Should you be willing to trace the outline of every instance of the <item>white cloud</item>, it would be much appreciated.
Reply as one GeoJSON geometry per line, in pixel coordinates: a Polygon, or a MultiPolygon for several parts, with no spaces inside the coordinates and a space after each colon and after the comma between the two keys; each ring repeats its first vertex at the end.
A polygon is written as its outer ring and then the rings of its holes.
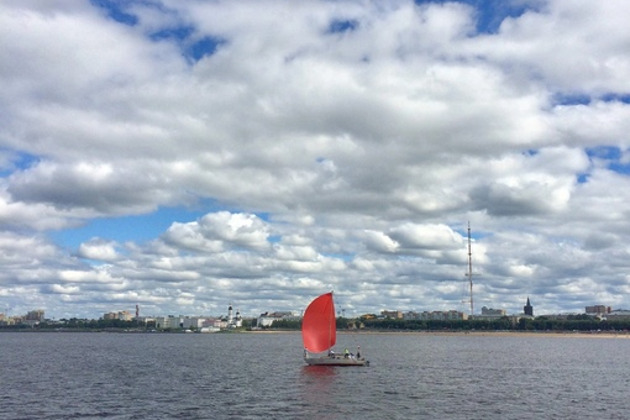
{"type": "Polygon", "coordinates": [[[101,239],[95,238],[86,243],[81,244],[79,247],[79,256],[83,258],[102,261],[115,261],[119,256],[117,250],[116,251],[117,243],[110,241],[105,241],[101,239]]]}
{"type": "Polygon", "coordinates": [[[630,7],[620,0],[603,2],[539,1],[522,15],[504,18],[494,33],[476,33],[478,11],[470,4],[398,0],[387,4],[363,2],[162,2],[163,8],[142,1],[118,4],[136,20],[134,26],[115,21],[97,4],[31,1],[0,3],[0,126],[0,258],[5,269],[0,276],[0,305],[29,309],[34,303],[57,314],[94,316],[137,301],[147,312],[223,312],[227,302],[239,300],[248,315],[275,309],[300,310],[311,295],[332,287],[350,313],[387,309],[453,309],[462,299],[467,256],[465,226],[470,219],[474,233],[475,289],[480,303],[519,311],[528,295],[541,311],[577,311],[585,304],[602,303],[629,307],[628,253],[629,153],[628,53],[630,7]],[[52,240],[62,233],[90,231],[92,219],[146,214],[181,205],[206,214],[196,219],[171,217],[147,240],[144,219],[138,216],[136,232],[103,229],[73,245],[56,246],[52,240]],[[191,46],[208,36],[221,41],[214,54],[192,59],[191,46]],[[353,21],[350,31],[330,31],[332,23],[353,21]],[[188,37],[167,36],[178,28],[189,28],[188,37]]]}
{"type": "Polygon", "coordinates": [[[624,51],[627,38],[626,20],[630,17],[630,11],[623,0],[616,0],[600,4],[588,2],[553,0],[547,2],[540,12],[531,11],[519,17],[506,19],[500,27],[499,34],[486,37],[477,42],[473,41],[478,52],[514,70],[530,73],[519,77],[536,78],[561,92],[572,93],[577,92],[597,95],[611,92],[628,90],[628,80],[624,75],[629,69],[630,61],[624,51]]]}
{"type": "Polygon", "coordinates": [[[268,245],[267,239],[268,235],[268,229],[264,222],[254,215],[248,214],[232,214],[228,212],[218,212],[220,213],[209,214],[203,217],[200,221],[200,228],[205,235],[211,237],[215,237],[243,246],[255,248],[266,248],[268,245]]]}
{"type": "Polygon", "coordinates": [[[74,286],[70,286],[64,285],[54,284],[50,286],[50,292],[53,293],[65,295],[79,294],[81,291],[80,287],[74,286]]]}
{"type": "Polygon", "coordinates": [[[420,225],[407,223],[391,230],[389,235],[405,248],[410,249],[434,249],[439,250],[445,248],[461,247],[461,237],[453,232],[448,226],[442,225],[420,225]]]}
{"type": "Polygon", "coordinates": [[[267,240],[268,230],[263,221],[254,215],[249,214],[233,214],[225,211],[206,215],[198,221],[184,224],[174,223],[169,229],[164,238],[167,242],[193,249],[217,252],[233,246],[251,248],[265,249],[269,247],[267,240]]]}
{"type": "Polygon", "coordinates": [[[371,231],[365,231],[366,245],[368,248],[378,252],[383,252],[390,253],[394,252],[399,248],[399,244],[390,237],[383,232],[371,231]]]}

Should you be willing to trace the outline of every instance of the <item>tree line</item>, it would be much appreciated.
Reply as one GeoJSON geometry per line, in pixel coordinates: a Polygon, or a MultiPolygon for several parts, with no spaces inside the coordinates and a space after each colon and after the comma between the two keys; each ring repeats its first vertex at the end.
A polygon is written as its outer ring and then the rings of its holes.
{"type": "MultiPolygon", "coordinates": [[[[504,317],[493,319],[447,320],[418,320],[363,318],[355,319],[337,318],[337,330],[352,329],[383,331],[442,331],[446,330],[457,331],[576,331],[584,332],[601,331],[630,331],[630,319],[608,320],[600,320],[584,314],[582,315],[571,315],[561,318],[540,316],[535,318],[521,318],[517,321],[509,317],[504,317]]],[[[276,320],[270,329],[297,330],[301,328],[301,321],[297,320],[276,320]]]]}
{"type": "Polygon", "coordinates": [[[5,325],[0,326],[0,330],[57,330],[61,329],[66,330],[113,330],[138,329],[155,328],[155,323],[150,325],[134,320],[127,321],[116,319],[102,319],[94,320],[71,318],[53,322],[47,321],[42,321],[35,325],[31,326],[27,324],[5,325]]]}

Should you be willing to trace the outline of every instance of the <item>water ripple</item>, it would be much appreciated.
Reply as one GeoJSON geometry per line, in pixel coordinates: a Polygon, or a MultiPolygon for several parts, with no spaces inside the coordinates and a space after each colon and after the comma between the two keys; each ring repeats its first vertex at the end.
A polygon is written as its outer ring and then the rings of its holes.
{"type": "Polygon", "coordinates": [[[300,334],[115,334],[93,333],[2,333],[0,359],[3,392],[0,396],[0,419],[248,419],[433,419],[438,418],[461,419],[559,419],[588,417],[624,419],[630,410],[626,395],[630,381],[629,340],[528,337],[433,336],[421,334],[383,335],[339,335],[339,343],[350,347],[360,340],[363,351],[373,363],[366,368],[310,367],[302,364],[300,334]]]}

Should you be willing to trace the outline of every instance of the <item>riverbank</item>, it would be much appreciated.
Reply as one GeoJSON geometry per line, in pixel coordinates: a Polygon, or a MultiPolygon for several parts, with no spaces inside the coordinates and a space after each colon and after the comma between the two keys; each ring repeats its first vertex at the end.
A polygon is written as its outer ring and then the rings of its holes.
{"type": "MultiPolygon", "coordinates": [[[[464,331],[460,330],[446,331],[437,331],[401,330],[397,331],[385,330],[337,330],[338,335],[349,335],[353,334],[366,335],[392,335],[396,336],[409,335],[444,336],[460,336],[483,337],[545,337],[568,338],[611,338],[630,339],[630,332],[618,332],[604,331],[584,332],[562,331],[464,331]]],[[[301,331],[293,330],[255,330],[253,331],[243,331],[244,333],[263,334],[297,334],[301,331]]]]}
{"type": "MultiPolygon", "coordinates": [[[[630,331],[549,331],[475,330],[442,330],[438,331],[430,330],[388,330],[363,329],[359,330],[337,330],[338,335],[382,335],[403,336],[407,335],[428,336],[459,336],[482,337],[530,337],[581,338],[607,338],[630,339],[630,331]]],[[[52,333],[58,332],[83,333],[159,334],[183,334],[192,331],[176,330],[165,331],[134,329],[67,329],[63,328],[51,329],[43,329],[1,328],[0,332],[12,332],[35,333],[39,332],[52,333]]],[[[239,329],[221,331],[214,334],[301,334],[300,330],[289,329],[285,330],[274,329],[252,330],[239,329]]]]}
{"type": "Polygon", "coordinates": [[[594,332],[548,331],[539,332],[531,331],[464,331],[442,332],[434,332],[429,331],[420,333],[422,334],[444,336],[454,335],[469,336],[511,337],[547,337],[570,338],[630,338],[630,334],[626,332],[594,332]]]}

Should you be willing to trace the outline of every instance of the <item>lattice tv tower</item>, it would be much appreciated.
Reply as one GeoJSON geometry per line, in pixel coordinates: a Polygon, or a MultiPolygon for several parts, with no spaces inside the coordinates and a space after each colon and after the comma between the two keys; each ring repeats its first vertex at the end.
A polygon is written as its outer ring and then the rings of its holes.
{"type": "Polygon", "coordinates": [[[468,238],[468,271],[465,275],[468,277],[469,285],[469,290],[470,312],[470,316],[472,317],[474,313],[473,288],[472,258],[471,237],[471,233],[470,222],[468,222],[467,236],[468,238]]]}

